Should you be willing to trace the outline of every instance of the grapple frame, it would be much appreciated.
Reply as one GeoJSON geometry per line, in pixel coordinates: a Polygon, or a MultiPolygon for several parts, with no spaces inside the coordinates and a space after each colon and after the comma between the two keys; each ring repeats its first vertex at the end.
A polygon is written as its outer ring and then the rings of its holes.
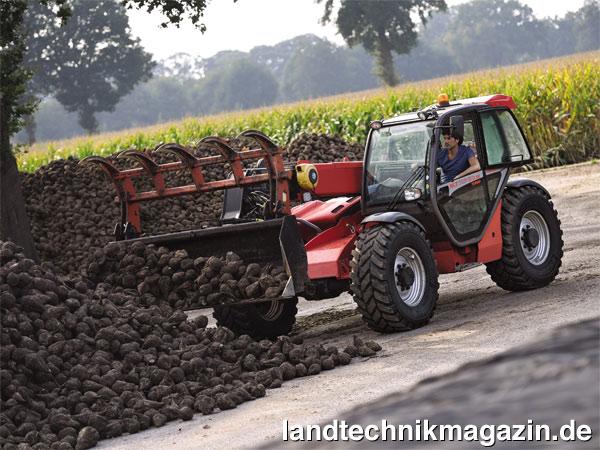
{"type": "Polygon", "coordinates": [[[115,239],[120,240],[139,237],[142,233],[139,207],[139,203],[153,200],[253,185],[268,182],[270,191],[268,203],[265,207],[265,218],[274,218],[290,214],[290,201],[289,182],[293,173],[285,169],[282,157],[282,149],[263,133],[256,130],[245,130],[237,138],[250,138],[258,143],[259,148],[240,151],[234,150],[224,139],[212,136],[203,138],[200,143],[210,145],[218,151],[219,155],[207,157],[196,157],[191,150],[181,145],[173,143],[159,145],[155,151],[175,154],[181,161],[162,164],[158,164],[147,153],[132,149],[120,152],[116,158],[130,158],[138,161],[142,167],[120,171],[111,161],[99,156],[90,156],[83,159],[81,163],[99,165],[115,188],[121,212],[120,222],[115,226],[115,239]],[[227,163],[231,167],[232,177],[224,180],[206,181],[203,171],[204,166],[227,163]],[[174,187],[167,187],[163,174],[186,169],[191,173],[194,184],[174,187]],[[137,193],[131,180],[142,175],[151,176],[155,190],[137,193]],[[265,162],[266,173],[250,175],[245,175],[243,162],[261,159],[265,162]]]}

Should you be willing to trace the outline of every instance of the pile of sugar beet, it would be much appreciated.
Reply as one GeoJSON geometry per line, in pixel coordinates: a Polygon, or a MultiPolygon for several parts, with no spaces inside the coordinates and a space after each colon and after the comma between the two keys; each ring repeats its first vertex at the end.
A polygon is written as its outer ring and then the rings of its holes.
{"type": "Polygon", "coordinates": [[[206,257],[190,258],[185,250],[169,250],[165,247],[158,248],[153,245],[145,245],[138,241],[129,246],[121,243],[109,243],[102,249],[96,250],[90,257],[85,271],[87,278],[95,284],[102,282],[126,289],[133,289],[141,295],[149,294],[154,298],[163,300],[175,309],[187,309],[231,303],[244,299],[273,298],[280,296],[289,278],[281,268],[268,264],[261,266],[256,263],[246,264],[235,252],[227,252],[225,257],[206,257]]]}
{"type": "MultiPolygon", "coordinates": [[[[128,246],[109,243],[118,211],[113,201],[115,192],[98,168],[78,165],[77,159],[56,161],[32,174],[22,174],[22,184],[36,247],[43,264],[39,265],[24,256],[21,248],[10,242],[0,242],[0,443],[3,448],[90,448],[100,440],[163,425],[169,420],[190,420],[194,413],[210,414],[265,395],[266,389],[277,388],[287,379],[311,375],[348,363],[356,356],[372,356],[381,346],[355,338],[345,350],[304,343],[298,337],[256,341],[246,335],[236,336],[225,327],[207,327],[208,320],[204,315],[190,321],[182,309],[222,301],[279,295],[287,278],[277,267],[246,264],[232,251],[224,257],[191,258],[184,250],[172,250],[139,243],[128,246]]],[[[157,202],[142,209],[142,222],[158,232],[196,227],[199,222],[220,215],[222,192],[217,195],[157,202]]],[[[326,162],[347,157],[360,160],[362,150],[358,144],[345,144],[338,136],[308,135],[300,138],[283,151],[289,162],[301,159],[326,162]]],[[[207,174],[209,179],[225,178],[228,168],[218,167],[207,174]]],[[[189,183],[181,172],[167,180],[178,185],[189,183]]],[[[136,189],[150,190],[149,180],[139,179],[136,189]]],[[[231,145],[239,150],[249,144],[232,139],[231,145]]],[[[200,147],[198,155],[214,154],[200,147]]]]}
{"type": "MultiPolygon", "coordinates": [[[[208,319],[202,315],[190,322],[185,313],[156,296],[153,288],[128,288],[124,276],[108,277],[96,284],[89,279],[56,275],[49,263],[38,265],[24,256],[21,249],[11,242],[3,242],[0,248],[1,319],[0,350],[1,371],[0,439],[3,448],[89,448],[99,440],[160,426],[171,420],[190,420],[194,413],[207,414],[236,407],[240,403],[264,396],[266,389],[280,387],[285,380],[319,373],[350,362],[353,356],[373,356],[381,347],[375,342],[364,342],[358,338],[342,352],[335,347],[303,343],[301,339],[282,336],[275,340],[254,341],[248,335],[236,336],[226,327],[207,327],[208,319]]],[[[158,256],[160,250],[140,245],[132,246],[124,256],[116,246],[107,248],[107,257],[123,260],[143,255],[158,256]]],[[[203,264],[224,274],[233,267],[243,267],[231,253],[229,260],[203,264]]],[[[173,251],[160,257],[178,260],[173,251]]]]}
{"type": "MultiPolygon", "coordinates": [[[[101,248],[112,239],[115,225],[119,218],[119,207],[114,201],[116,195],[113,185],[106,180],[103,172],[99,167],[91,165],[79,165],[79,160],[71,158],[52,162],[33,173],[21,173],[21,183],[27,211],[37,252],[42,261],[52,262],[61,274],[79,273],[91,252],[101,248]]],[[[223,191],[212,192],[144,203],[140,205],[142,231],[148,234],[197,228],[201,225],[213,222],[221,215],[223,191]]],[[[346,142],[337,135],[313,134],[300,136],[283,149],[283,159],[290,164],[302,159],[314,162],[342,161],[346,156],[351,160],[362,160],[364,150],[362,144],[346,142]]],[[[194,184],[188,171],[183,170],[165,176],[168,187],[194,184]]],[[[230,171],[230,167],[223,165],[212,165],[205,168],[204,175],[207,180],[225,179],[230,171]]],[[[230,138],[229,145],[238,151],[249,148],[257,148],[255,141],[230,138]]],[[[136,191],[141,192],[153,189],[150,177],[144,176],[133,180],[136,191]]],[[[107,158],[121,169],[140,166],[137,162],[111,156],[107,158]]],[[[213,156],[219,154],[215,148],[201,144],[194,152],[198,157],[213,156]]],[[[148,151],[158,164],[176,160],[175,156],[163,153],[148,151]]]]}

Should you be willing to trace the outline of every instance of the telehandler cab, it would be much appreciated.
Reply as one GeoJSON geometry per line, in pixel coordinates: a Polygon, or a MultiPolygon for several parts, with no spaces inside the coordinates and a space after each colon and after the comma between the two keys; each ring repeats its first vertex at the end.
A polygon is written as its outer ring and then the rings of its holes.
{"type": "Polygon", "coordinates": [[[83,161],[99,164],[116,187],[122,214],[116,229],[116,239],[149,243],[187,250],[191,256],[223,255],[231,249],[250,261],[269,262],[285,269],[290,278],[285,289],[278,298],[225,299],[213,308],[217,322],[240,334],[271,338],[290,332],[295,321],[297,295],[312,301],[336,296],[350,290],[365,323],[378,332],[394,332],[422,327],[432,318],[438,297],[438,273],[458,272],[484,263],[493,281],[503,289],[518,291],[544,287],[556,277],[561,263],[563,241],[560,223],[547,191],[538,183],[525,179],[508,179],[512,169],[534,162],[532,152],[511,110],[516,106],[511,96],[499,95],[451,101],[442,93],[437,103],[419,111],[371,122],[363,162],[312,163],[303,160],[288,168],[281,159],[281,149],[259,131],[249,130],[239,136],[257,140],[260,149],[236,152],[221,138],[209,137],[201,141],[215,146],[221,156],[198,158],[189,150],[176,144],[165,144],[159,149],[175,153],[182,162],[157,165],[147,154],[130,149],[119,156],[138,158],[144,168],[121,171],[102,157],[88,157],[83,161]],[[138,203],[143,201],[226,188],[220,227],[204,228],[152,236],[143,235],[139,218],[138,203]],[[436,156],[443,150],[442,132],[445,128],[475,149],[481,170],[442,184],[436,156]],[[202,172],[203,166],[226,162],[233,172],[228,180],[205,182],[202,172]],[[167,188],[161,173],[188,169],[195,185],[167,188]],[[136,194],[130,178],[146,174],[153,178],[155,191],[136,194]],[[259,201],[263,220],[247,217],[250,205],[254,215],[259,201]],[[244,168],[242,163],[252,159],[261,161],[256,167],[244,168]],[[300,203],[292,208],[290,199],[300,203]]]}

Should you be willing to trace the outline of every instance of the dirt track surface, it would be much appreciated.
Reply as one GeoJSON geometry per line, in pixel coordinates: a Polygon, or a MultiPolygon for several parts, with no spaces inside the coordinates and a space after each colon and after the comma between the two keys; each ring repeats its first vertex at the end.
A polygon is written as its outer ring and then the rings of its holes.
{"type": "Polygon", "coordinates": [[[379,342],[383,349],[378,355],[313,377],[295,379],[284,384],[282,388],[268,391],[265,398],[243,404],[235,409],[207,416],[197,415],[190,422],[173,422],[161,428],[101,442],[97,448],[163,448],[196,449],[250,448],[281,440],[283,420],[304,426],[334,419],[363,403],[409,388],[420,380],[450,371],[465,363],[488,357],[528,341],[557,326],[600,316],[600,205],[600,164],[583,164],[575,166],[531,173],[523,175],[544,185],[552,195],[563,228],[564,254],[561,270],[556,280],[547,287],[533,291],[514,293],[497,288],[482,266],[461,273],[440,276],[440,296],[436,313],[428,326],[411,332],[383,335],[370,331],[363,323],[350,296],[345,294],[335,299],[317,302],[300,301],[296,333],[311,341],[344,346],[351,343],[353,334],[379,342]]]}

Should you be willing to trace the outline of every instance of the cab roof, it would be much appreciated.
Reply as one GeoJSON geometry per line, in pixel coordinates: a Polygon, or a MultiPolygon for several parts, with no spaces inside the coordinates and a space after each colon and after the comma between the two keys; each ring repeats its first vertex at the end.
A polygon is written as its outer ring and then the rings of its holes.
{"type": "Polygon", "coordinates": [[[442,104],[438,103],[430,106],[444,107],[461,105],[478,104],[485,104],[496,107],[501,106],[506,106],[513,110],[516,106],[512,97],[510,96],[499,94],[493,94],[495,95],[484,96],[466,99],[457,100],[451,103],[446,104],[442,104]]]}
{"type": "MultiPolygon", "coordinates": [[[[480,104],[481,105],[487,105],[495,107],[504,106],[514,110],[516,106],[512,97],[507,95],[497,94],[472,98],[456,100],[451,102],[444,102],[440,100],[443,94],[438,99],[439,103],[430,105],[421,111],[434,111],[439,113],[463,106],[480,104]]],[[[419,113],[420,111],[401,114],[382,121],[383,125],[390,125],[394,123],[405,122],[420,120],[419,113]]]]}

